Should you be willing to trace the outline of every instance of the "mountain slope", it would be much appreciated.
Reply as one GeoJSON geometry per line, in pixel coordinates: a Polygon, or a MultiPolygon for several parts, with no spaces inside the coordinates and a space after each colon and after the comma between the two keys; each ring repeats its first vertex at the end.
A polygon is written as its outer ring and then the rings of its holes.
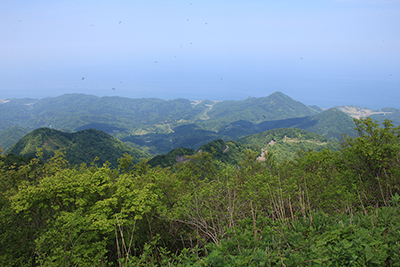
{"type": "Polygon", "coordinates": [[[317,133],[330,140],[340,140],[341,136],[344,134],[354,135],[355,133],[353,129],[354,125],[353,119],[350,116],[339,110],[332,108],[333,109],[326,110],[315,115],[303,117],[278,120],[266,121],[255,124],[243,120],[234,122],[226,126],[221,130],[218,133],[222,135],[228,136],[234,139],[238,139],[250,135],[274,129],[283,128],[298,128],[317,133]]]}
{"type": "Polygon", "coordinates": [[[187,156],[202,152],[207,152],[213,154],[212,159],[220,162],[224,164],[231,164],[236,165],[240,162],[243,161],[245,156],[244,151],[248,149],[248,147],[238,142],[234,141],[229,141],[225,142],[220,139],[216,139],[203,145],[196,151],[192,149],[187,149],[181,147],[170,151],[169,153],[153,157],[148,163],[152,166],[170,167],[177,163],[181,162],[185,162],[187,156]]]}
{"type": "Polygon", "coordinates": [[[29,131],[21,127],[15,126],[11,126],[4,131],[0,133],[0,147],[2,147],[3,151],[5,151],[14,144],[19,141],[22,137],[26,135],[29,131]]]}
{"type": "Polygon", "coordinates": [[[164,167],[168,167],[172,166],[177,163],[185,160],[185,156],[187,156],[195,154],[195,150],[192,149],[188,149],[180,147],[172,150],[166,154],[160,155],[158,155],[154,157],[148,161],[148,164],[153,167],[158,166],[164,167]]]}
{"type": "Polygon", "coordinates": [[[114,168],[117,166],[117,159],[121,158],[125,152],[132,155],[136,164],[140,160],[148,157],[148,154],[132,148],[115,138],[101,131],[93,129],[89,129],[74,133],[69,133],[47,128],[39,128],[26,135],[6,151],[6,155],[10,153],[29,157],[35,155],[38,148],[42,148],[45,161],[54,155],[54,151],[65,147],[65,158],[72,164],[78,164],[83,163],[90,164],[97,156],[99,159],[97,164],[102,164],[108,160],[114,168]]]}
{"type": "Polygon", "coordinates": [[[245,159],[245,152],[249,147],[241,143],[236,141],[228,141],[224,142],[222,139],[217,139],[201,146],[198,151],[204,151],[213,154],[213,158],[225,164],[231,164],[236,165],[245,159]]]}
{"type": "Polygon", "coordinates": [[[340,110],[332,108],[311,117],[309,120],[299,124],[295,127],[320,134],[326,138],[332,140],[339,141],[344,133],[354,137],[356,133],[353,128],[355,126],[352,118],[348,115],[340,110]]]}

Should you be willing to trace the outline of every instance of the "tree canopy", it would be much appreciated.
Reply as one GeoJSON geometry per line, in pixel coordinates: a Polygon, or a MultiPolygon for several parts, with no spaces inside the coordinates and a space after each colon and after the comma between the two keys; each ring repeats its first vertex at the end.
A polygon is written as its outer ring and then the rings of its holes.
{"type": "Polygon", "coordinates": [[[65,158],[64,152],[60,150],[46,162],[41,161],[44,152],[38,150],[37,156],[27,161],[12,155],[0,156],[0,265],[5,266],[280,266],[310,265],[315,266],[396,266],[400,264],[398,237],[400,226],[400,165],[400,129],[387,120],[381,125],[369,119],[354,120],[358,137],[347,136],[343,139],[340,150],[300,151],[294,159],[277,162],[272,152],[266,153],[264,161],[257,160],[259,153],[252,150],[243,151],[242,161],[230,165],[213,159],[213,154],[226,149],[226,144],[217,140],[211,150],[187,156],[185,161],[170,167],[152,166],[145,160],[133,164],[133,157],[128,154],[118,160],[119,164],[115,169],[106,163],[101,166],[93,164],[71,165],[65,158]]]}

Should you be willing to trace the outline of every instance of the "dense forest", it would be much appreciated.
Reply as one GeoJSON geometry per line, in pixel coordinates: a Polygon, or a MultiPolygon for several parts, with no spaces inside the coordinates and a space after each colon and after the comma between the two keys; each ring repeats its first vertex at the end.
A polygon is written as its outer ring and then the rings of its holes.
{"type": "MultiPolygon", "coordinates": [[[[11,154],[0,156],[0,266],[7,266],[396,266],[400,266],[400,167],[400,127],[394,127],[391,121],[386,120],[381,124],[368,119],[354,119],[357,136],[343,136],[338,150],[300,150],[294,159],[277,161],[272,151],[267,151],[261,161],[259,152],[248,150],[243,151],[240,163],[219,160],[212,155],[227,148],[222,140],[196,154],[191,150],[185,150],[189,155],[173,165],[165,166],[145,160],[135,164],[131,155],[127,154],[119,160],[116,169],[105,163],[101,166],[94,164],[71,165],[65,158],[64,152],[60,149],[50,160],[43,160],[43,152],[39,149],[36,157],[29,159],[11,154]]],[[[160,161],[173,159],[177,155],[171,154],[160,161]]],[[[229,145],[241,148],[240,143],[233,143],[229,145]]]]}

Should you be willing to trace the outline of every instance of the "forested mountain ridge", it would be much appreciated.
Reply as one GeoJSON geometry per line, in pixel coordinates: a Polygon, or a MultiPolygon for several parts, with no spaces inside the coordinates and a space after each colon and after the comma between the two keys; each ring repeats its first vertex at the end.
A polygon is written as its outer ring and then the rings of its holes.
{"type": "MultiPolygon", "coordinates": [[[[322,111],[317,106],[309,107],[291,98],[280,92],[276,92],[266,97],[260,98],[250,98],[240,101],[193,101],[185,99],[165,100],[154,98],[133,99],[120,97],[99,97],[91,95],[75,94],[69,94],[53,98],[35,99],[15,99],[3,101],[0,111],[0,146],[7,148],[21,132],[9,127],[16,126],[23,128],[29,131],[41,127],[49,127],[67,132],[73,132],[92,128],[104,131],[133,147],[154,155],[165,154],[174,149],[181,147],[197,150],[201,146],[216,139],[229,140],[237,140],[247,136],[277,128],[299,128],[318,133],[330,140],[340,140],[343,134],[354,135],[352,118],[341,110],[349,111],[358,110],[355,106],[340,109],[337,107],[322,111]]],[[[397,125],[396,115],[400,114],[397,109],[387,108],[379,111],[386,115],[382,115],[377,119],[392,118],[397,125]]]]}
{"type": "Polygon", "coordinates": [[[118,164],[117,160],[122,157],[126,153],[133,157],[133,162],[138,162],[143,159],[148,158],[148,154],[133,148],[125,144],[119,140],[99,130],[89,129],[73,133],[68,133],[48,128],[39,128],[27,134],[5,152],[5,154],[10,154],[21,155],[27,157],[34,157],[38,149],[42,149],[44,161],[54,156],[54,151],[61,149],[65,149],[65,158],[72,164],[78,165],[82,163],[89,164],[94,161],[97,156],[98,159],[97,164],[101,165],[107,161],[109,161],[112,167],[116,167],[118,164]]]}
{"type": "Polygon", "coordinates": [[[153,132],[169,132],[167,124],[179,125],[199,121],[203,122],[202,127],[206,129],[212,129],[217,122],[221,119],[228,123],[239,119],[243,119],[253,122],[258,122],[270,119],[278,119],[311,115],[317,112],[303,104],[279,92],[275,92],[269,96],[262,98],[250,98],[243,101],[192,101],[185,99],[165,100],[154,98],[133,99],[121,97],[97,97],[92,95],[70,94],[38,100],[26,99],[12,99],[3,104],[3,109],[0,109],[0,115],[3,119],[0,123],[0,132],[11,126],[18,126],[32,130],[36,128],[51,126],[56,129],[63,129],[74,130],[78,128],[82,128],[91,123],[104,123],[115,129],[122,128],[132,133],[136,131],[153,132]],[[211,124],[204,123],[209,120],[211,124]]]}
{"type": "MultiPolygon", "coordinates": [[[[15,99],[4,101],[0,113],[0,132],[12,126],[24,127],[28,131],[42,127],[48,127],[66,132],[71,132],[94,128],[108,133],[134,147],[153,154],[162,154],[179,147],[198,149],[201,145],[216,139],[230,140],[237,137],[218,133],[217,129],[223,128],[223,126],[236,120],[245,120],[251,123],[257,123],[271,119],[280,119],[294,117],[300,117],[315,114],[315,110],[279,92],[276,92],[266,97],[260,98],[251,98],[241,101],[191,101],[186,99],[164,100],[155,98],[139,99],[132,99],[120,97],[97,97],[92,95],[70,94],[38,100],[32,99],[15,99]]],[[[5,138],[9,139],[15,134],[10,130],[5,138]]],[[[7,143],[0,143],[0,146],[9,147],[7,143]]],[[[255,133],[251,132],[247,135],[255,133]]]]}

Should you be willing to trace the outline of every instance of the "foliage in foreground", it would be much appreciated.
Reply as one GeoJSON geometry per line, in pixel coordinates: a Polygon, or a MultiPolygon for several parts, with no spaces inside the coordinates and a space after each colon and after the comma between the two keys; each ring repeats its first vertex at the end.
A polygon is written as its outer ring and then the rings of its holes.
{"type": "Polygon", "coordinates": [[[48,163],[40,163],[41,152],[27,163],[23,161],[11,163],[1,156],[0,201],[0,266],[260,266],[400,266],[400,251],[398,238],[400,233],[399,194],[400,177],[399,173],[400,131],[387,120],[382,127],[368,119],[355,121],[359,135],[355,138],[347,137],[343,139],[341,149],[336,152],[329,150],[300,152],[296,159],[278,164],[271,153],[267,153],[265,162],[257,161],[258,154],[247,150],[243,161],[235,166],[213,161],[210,153],[205,152],[190,156],[188,161],[175,165],[171,168],[151,167],[144,161],[133,166],[131,156],[126,154],[120,161],[117,170],[106,164],[99,168],[95,164],[75,166],[68,164],[60,150],[48,163]]]}

